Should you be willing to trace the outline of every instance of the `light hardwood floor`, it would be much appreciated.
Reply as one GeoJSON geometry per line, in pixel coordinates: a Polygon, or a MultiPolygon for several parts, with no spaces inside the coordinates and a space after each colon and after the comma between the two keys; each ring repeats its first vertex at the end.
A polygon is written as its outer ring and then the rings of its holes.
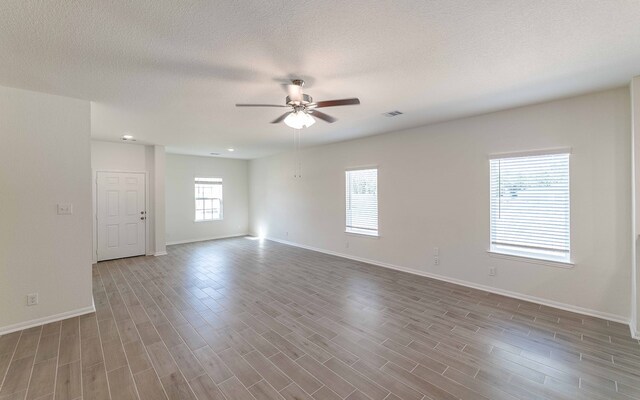
{"type": "Polygon", "coordinates": [[[169,247],[169,256],[133,258],[100,263],[93,268],[96,313],[0,336],[0,399],[219,399],[236,400],[289,399],[408,400],[437,399],[640,399],[640,343],[630,338],[627,326],[450,284],[271,242],[238,238],[169,247]]]}

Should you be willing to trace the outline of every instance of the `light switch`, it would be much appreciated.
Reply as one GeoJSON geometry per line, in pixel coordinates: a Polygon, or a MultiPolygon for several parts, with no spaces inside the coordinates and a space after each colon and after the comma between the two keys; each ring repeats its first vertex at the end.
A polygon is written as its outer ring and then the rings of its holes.
{"type": "Polygon", "coordinates": [[[57,214],[60,215],[68,215],[73,214],[73,205],[68,203],[59,203],[57,206],[57,214]]]}

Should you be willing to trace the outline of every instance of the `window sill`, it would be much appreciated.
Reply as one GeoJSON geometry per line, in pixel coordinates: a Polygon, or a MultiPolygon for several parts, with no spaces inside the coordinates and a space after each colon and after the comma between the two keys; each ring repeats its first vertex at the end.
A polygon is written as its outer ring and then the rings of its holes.
{"type": "Polygon", "coordinates": [[[487,250],[487,252],[491,257],[523,262],[535,264],[544,265],[561,268],[570,269],[574,267],[575,263],[571,261],[560,261],[548,259],[537,258],[520,254],[516,254],[507,252],[502,252],[494,250],[487,250]]]}
{"type": "Polygon", "coordinates": [[[224,219],[222,218],[218,218],[220,219],[203,220],[194,220],[194,223],[201,223],[212,222],[221,221],[224,219]]]}
{"type": "Polygon", "coordinates": [[[350,235],[366,237],[371,238],[378,238],[381,236],[377,233],[373,233],[357,232],[353,231],[345,230],[345,234],[350,235]]]}

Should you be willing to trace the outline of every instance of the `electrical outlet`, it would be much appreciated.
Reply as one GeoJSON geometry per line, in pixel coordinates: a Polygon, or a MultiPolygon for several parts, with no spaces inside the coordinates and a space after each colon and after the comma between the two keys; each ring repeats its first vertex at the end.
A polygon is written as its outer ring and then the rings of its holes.
{"type": "Polygon", "coordinates": [[[73,205],[68,203],[61,203],[57,204],[57,214],[60,215],[69,215],[73,214],[73,205]]]}
{"type": "Polygon", "coordinates": [[[434,247],[434,256],[438,257],[439,255],[439,249],[438,247],[434,247]]]}
{"type": "Polygon", "coordinates": [[[38,304],[38,293],[27,294],[27,306],[33,306],[38,304]]]}
{"type": "Polygon", "coordinates": [[[496,274],[496,268],[494,267],[490,267],[489,270],[489,276],[495,276],[496,274]]]}
{"type": "Polygon", "coordinates": [[[289,233],[287,232],[289,231],[285,232],[285,236],[288,237],[289,233]]]}
{"type": "Polygon", "coordinates": [[[434,261],[433,261],[436,266],[440,264],[439,258],[438,256],[434,256],[434,261]]]}

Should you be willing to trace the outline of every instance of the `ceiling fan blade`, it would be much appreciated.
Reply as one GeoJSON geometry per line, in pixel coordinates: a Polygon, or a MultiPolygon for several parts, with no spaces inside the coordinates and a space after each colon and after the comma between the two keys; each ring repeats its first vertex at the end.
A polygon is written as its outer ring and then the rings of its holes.
{"type": "Polygon", "coordinates": [[[273,124],[279,123],[283,121],[288,115],[292,113],[293,112],[289,112],[285,113],[276,119],[271,122],[273,124]]]}
{"type": "Polygon", "coordinates": [[[356,105],[360,104],[360,100],[357,98],[349,98],[347,99],[346,99],[322,101],[315,103],[315,108],[332,107],[337,106],[352,105],[356,105]]]}
{"type": "Polygon", "coordinates": [[[313,116],[320,119],[326,121],[324,122],[332,123],[336,121],[337,119],[322,112],[315,110],[311,110],[310,113],[313,116]]]}
{"type": "Polygon", "coordinates": [[[236,107],[287,107],[286,105],[282,105],[264,104],[236,104],[236,107]]]}

